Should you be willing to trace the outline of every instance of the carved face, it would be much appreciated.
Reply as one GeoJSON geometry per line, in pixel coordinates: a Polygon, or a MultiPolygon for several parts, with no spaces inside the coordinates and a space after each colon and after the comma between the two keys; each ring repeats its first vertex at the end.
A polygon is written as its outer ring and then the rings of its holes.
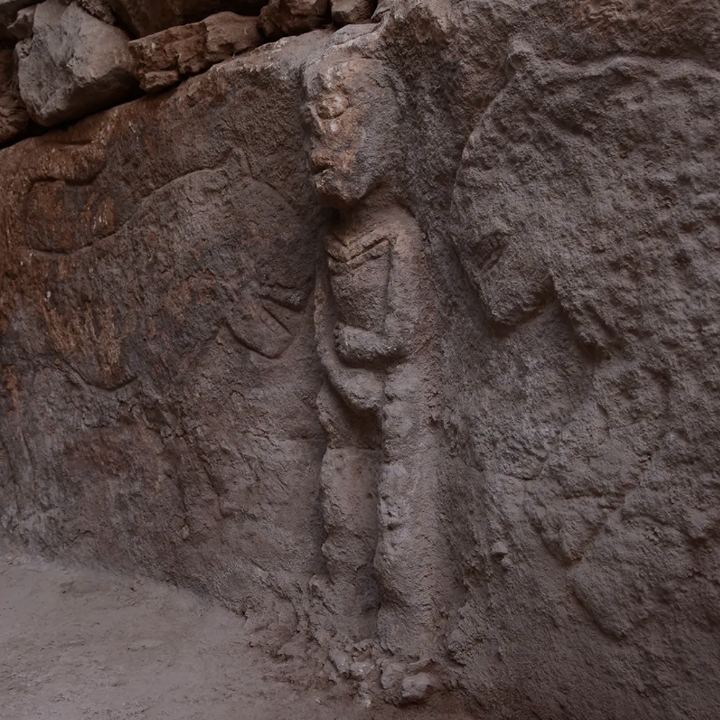
{"type": "Polygon", "coordinates": [[[399,118],[399,110],[392,88],[386,81],[382,64],[378,61],[354,60],[335,64],[323,64],[310,68],[305,79],[307,102],[305,109],[305,122],[308,133],[308,163],[315,188],[322,201],[328,205],[340,208],[356,204],[385,179],[391,171],[392,159],[392,144],[399,118]]]}

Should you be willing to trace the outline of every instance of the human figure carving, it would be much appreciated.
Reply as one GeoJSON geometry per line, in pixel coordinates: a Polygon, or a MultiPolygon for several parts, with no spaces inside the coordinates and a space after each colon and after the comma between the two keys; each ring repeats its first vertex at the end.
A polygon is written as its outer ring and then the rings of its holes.
{"type": "Polygon", "coordinates": [[[439,623],[438,572],[441,564],[435,518],[436,475],[434,446],[429,417],[432,365],[430,344],[434,331],[434,302],[423,237],[415,219],[397,200],[395,183],[403,152],[395,132],[400,122],[399,83],[382,61],[326,57],[307,68],[305,80],[310,172],[318,195],[324,204],[335,209],[334,221],[325,241],[325,261],[321,265],[316,291],[316,331],[320,358],[327,378],[317,402],[328,441],[321,472],[322,503],[327,535],[323,548],[329,578],[322,594],[338,620],[351,618],[352,626],[337,629],[361,639],[376,630],[380,641],[391,652],[408,657],[429,652],[439,623]]]}

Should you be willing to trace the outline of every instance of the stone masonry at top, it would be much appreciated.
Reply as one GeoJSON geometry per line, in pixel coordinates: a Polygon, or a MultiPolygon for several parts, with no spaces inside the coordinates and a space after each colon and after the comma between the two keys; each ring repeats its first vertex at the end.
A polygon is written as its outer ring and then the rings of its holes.
{"type": "Polygon", "coordinates": [[[22,0],[0,0],[0,51],[3,57],[0,69],[0,144],[20,138],[30,122],[47,127],[69,122],[136,97],[140,91],[157,92],[178,83],[184,77],[204,71],[212,65],[260,45],[264,37],[272,41],[288,34],[299,34],[333,22],[338,25],[369,20],[375,5],[367,0],[338,0],[332,5],[325,0],[273,0],[264,8],[264,2],[250,2],[167,0],[151,4],[129,0],[45,0],[39,4],[22,0]],[[259,15],[238,15],[234,10],[255,13],[259,15]]]}

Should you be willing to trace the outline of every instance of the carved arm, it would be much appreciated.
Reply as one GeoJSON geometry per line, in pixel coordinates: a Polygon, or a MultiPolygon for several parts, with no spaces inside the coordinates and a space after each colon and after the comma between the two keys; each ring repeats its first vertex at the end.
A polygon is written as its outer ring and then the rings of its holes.
{"type": "Polygon", "coordinates": [[[390,239],[390,273],[388,287],[388,310],[382,334],[338,323],[335,328],[335,337],[337,352],[344,362],[352,364],[368,364],[379,360],[390,361],[402,359],[413,351],[418,332],[418,326],[427,305],[423,293],[429,291],[426,287],[428,271],[419,229],[413,228],[411,232],[404,228],[398,228],[390,239]]]}
{"type": "Polygon", "coordinates": [[[350,406],[360,411],[377,410],[381,405],[383,394],[382,380],[372,372],[355,370],[345,367],[340,361],[336,353],[333,330],[336,326],[335,317],[331,303],[331,294],[326,268],[321,268],[318,273],[315,295],[315,323],[317,347],[321,362],[330,382],[344,398],[350,406]]]}

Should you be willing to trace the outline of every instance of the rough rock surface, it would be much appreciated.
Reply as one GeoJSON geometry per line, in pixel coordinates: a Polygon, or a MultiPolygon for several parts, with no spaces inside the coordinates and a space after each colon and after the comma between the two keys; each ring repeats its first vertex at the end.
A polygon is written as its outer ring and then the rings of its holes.
{"type": "Polygon", "coordinates": [[[145,0],[108,0],[122,24],[135,37],[143,37],[171,27],[194,22],[221,11],[235,11],[241,14],[261,8],[268,0],[159,0],[149,3],[145,0]]]}
{"type": "Polygon", "coordinates": [[[259,24],[264,35],[270,39],[276,39],[289,35],[297,35],[320,27],[323,23],[329,7],[329,0],[270,0],[269,4],[261,10],[259,24]]]}
{"type": "Polygon", "coordinates": [[[0,144],[11,141],[25,129],[29,121],[27,112],[19,96],[15,67],[14,54],[12,49],[0,50],[0,144]]]}
{"type": "Polygon", "coordinates": [[[383,21],[282,39],[193,77],[169,96],[146,98],[0,152],[1,313],[0,524],[35,550],[152,574],[210,593],[247,615],[278,654],[309,668],[308,637],[328,652],[311,671],[368,701],[376,695],[398,703],[459,687],[481,705],[487,718],[600,720],[713,718],[720,699],[720,446],[720,331],[720,17],[716,0],[590,0],[583,2],[397,0],[378,9],[383,21]]]}
{"type": "Polygon", "coordinates": [[[240,54],[261,44],[262,40],[257,27],[257,18],[240,16],[229,12],[222,12],[197,23],[176,27],[130,42],[129,47],[135,62],[135,72],[142,89],[148,92],[158,91],[177,83],[184,77],[201,72],[214,64],[240,54]]]}
{"type": "Polygon", "coordinates": [[[13,22],[15,19],[19,10],[36,4],[38,0],[0,0],[0,26],[6,26],[13,22]]]}
{"type": "Polygon", "coordinates": [[[376,8],[376,4],[375,0],[334,0],[331,4],[331,14],[333,22],[339,26],[343,25],[368,21],[372,16],[376,8]]]}
{"type": "Polygon", "coordinates": [[[8,25],[8,31],[15,39],[20,40],[28,39],[32,36],[35,12],[37,4],[29,7],[19,10],[13,22],[8,25]]]}
{"type": "Polygon", "coordinates": [[[32,38],[21,42],[16,50],[19,60],[18,75],[21,96],[33,120],[42,125],[49,126],[76,119],[127,100],[136,93],[136,83],[133,72],[133,63],[128,47],[128,38],[123,31],[105,23],[88,14],[74,2],[67,6],[58,0],[47,0],[36,8],[32,38]]]}
{"type": "Polygon", "coordinates": [[[137,101],[89,119],[69,130],[13,146],[2,157],[2,310],[3,424],[0,464],[2,525],[36,547],[74,548],[76,555],[129,570],[135,567],[210,593],[250,615],[256,608],[258,629],[269,623],[288,636],[303,613],[303,586],[319,570],[322,527],[317,500],[317,469],[324,441],[313,403],[320,380],[314,349],[310,306],[317,237],[324,215],[314,202],[303,159],[298,68],[315,38],[284,49],[261,50],[192,79],[170,97],[137,101]],[[31,486],[53,494],[41,510],[23,487],[32,476],[31,486]],[[56,412],[64,414],[71,434],[53,433],[56,412]]]}
{"type": "Polygon", "coordinates": [[[115,17],[109,0],[76,0],[79,6],[89,14],[102,21],[109,24],[115,24],[115,17]]]}

